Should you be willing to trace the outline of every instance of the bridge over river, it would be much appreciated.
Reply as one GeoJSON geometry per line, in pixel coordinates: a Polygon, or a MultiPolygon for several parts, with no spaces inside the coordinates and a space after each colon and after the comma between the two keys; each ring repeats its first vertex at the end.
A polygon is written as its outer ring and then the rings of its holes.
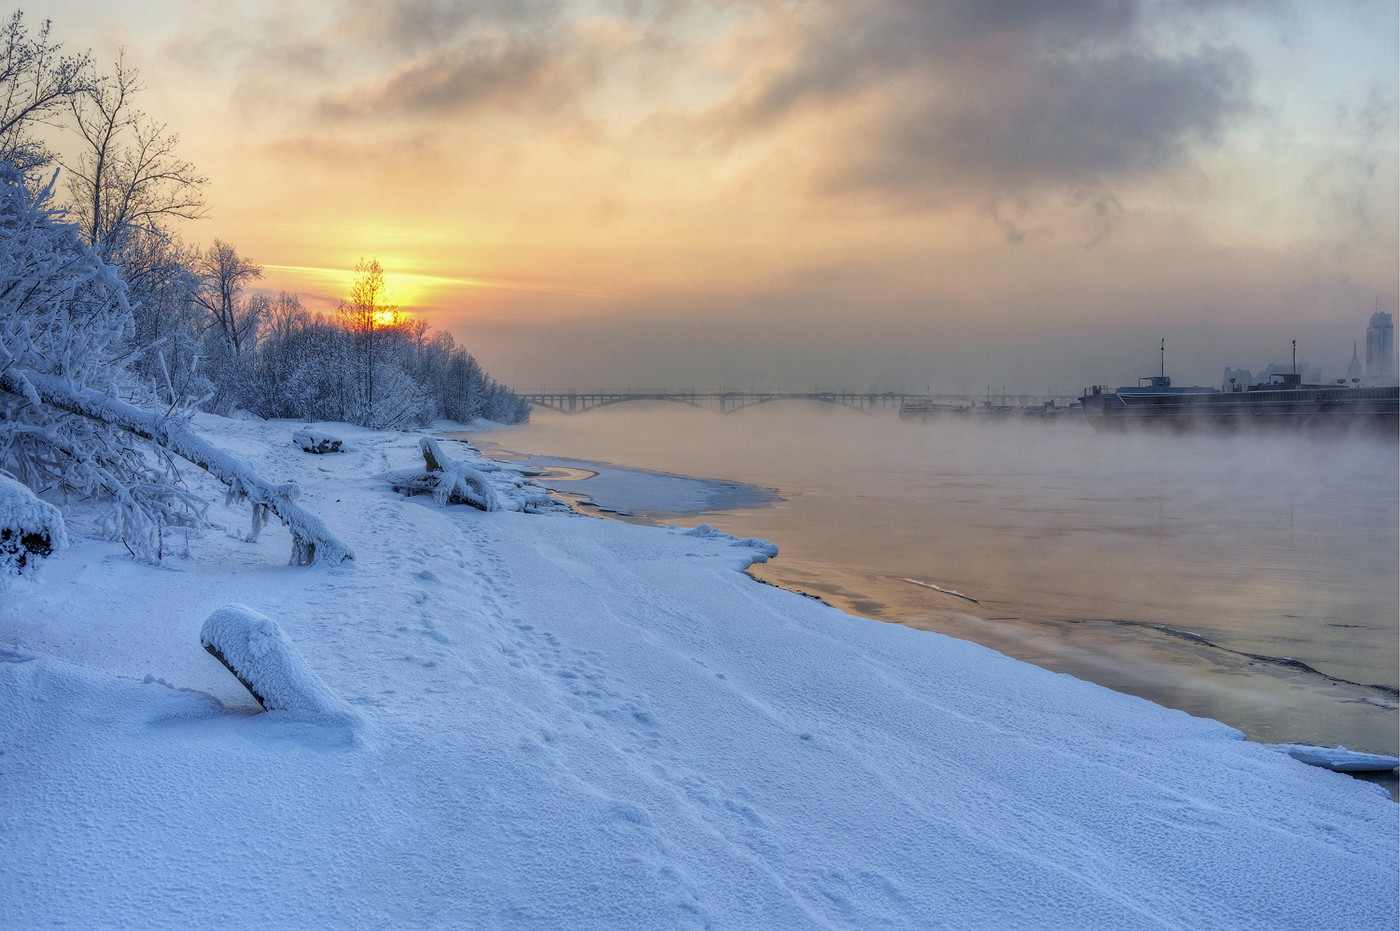
{"type": "Polygon", "coordinates": [[[825,403],[863,411],[913,409],[933,410],[975,407],[993,409],[1018,408],[1040,408],[1051,402],[1057,405],[1072,405],[1078,396],[1045,394],[991,395],[832,391],[795,392],[771,391],[660,392],[596,391],[523,393],[521,397],[534,406],[566,414],[582,413],[597,408],[630,402],[670,402],[729,413],[757,405],[783,401],[799,401],[825,403]]]}

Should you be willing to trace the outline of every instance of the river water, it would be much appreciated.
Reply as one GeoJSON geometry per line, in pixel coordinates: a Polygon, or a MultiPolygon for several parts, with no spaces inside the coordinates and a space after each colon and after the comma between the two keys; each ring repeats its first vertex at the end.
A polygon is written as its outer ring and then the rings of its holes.
{"type": "Polygon", "coordinates": [[[810,593],[852,613],[970,639],[1027,661],[1238,727],[1257,741],[1306,743],[1397,755],[1400,671],[1400,471],[1394,439],[1288,435],[1104,435],[1079,422],[902,421],[890,411],[865,413],[813,404],[782,403],[725,414],[670,405],[624,405],[568,416],[538,410],[529,425],[478,438],[515,451],[595,461],[762,486],[777,493],[772,504],[686,515],[634,509],[633,520],[712,526],[779,544],[780,558],[750,571],[765,581],[810,593]]]}

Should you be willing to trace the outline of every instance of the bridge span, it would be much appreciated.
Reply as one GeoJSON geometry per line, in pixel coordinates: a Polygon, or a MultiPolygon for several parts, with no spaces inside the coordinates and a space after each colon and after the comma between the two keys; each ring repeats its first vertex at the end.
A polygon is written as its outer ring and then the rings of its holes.
{"type": "Polygon", "coordinates": [[[843,391],[785,392],[781,391],[649,392],[608,391],[580,392],[560,392],[523,393],[519,396],[532,405],[565,414],[574,414],[627,402],[661,401],[730,413],[752,406],[780,401],[803,401],[825,403],[863,411],[886,409],[897,411],[906,406],[928,408],[989,407],[1040,407],[1048,402],[1073,404],[1078,397],[1069,395],[998,395],[940,394],[896,392],[853,392],[843,391]]]}

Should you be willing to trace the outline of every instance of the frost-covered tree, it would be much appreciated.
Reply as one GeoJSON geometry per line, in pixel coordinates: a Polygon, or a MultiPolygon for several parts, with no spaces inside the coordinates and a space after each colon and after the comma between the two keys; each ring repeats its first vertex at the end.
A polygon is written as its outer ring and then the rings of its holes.
{"type": "Polygon", "coordinates": [[[200,523],[202,506],[182,488],[172,459],[151,455],[119,428],[43,403],[34,382],[47,378],[113,396],[141,392],[127,370],[134,325],[123,282],[83,241],[52,203],[53,182],[33,189],[16,168],[0,165],[0,466],[35,491],[110,501],[100,524],[142,558],[157,560],[169,549],[171,529],[191,529],[200,523]]]}
{"type": "Polygon", "coordinates": [[[202,523],[203,506],[179,481],[176,456],[203,469],[227,484],[231,498],[247,499],[253,506],[254,536],[270,513],[292,529],[294,563],[342,562],[354,556],[317,518],[296,504],[296,485],[275,485],[187,429],[188,412],[177,409],[151,410],[127,399],[155,400],[131,378],[127,366],[134,327],[124,283],[52,205],[53,183],[32,187],[18,169],[0,164],[0,469],[37,493],[110,502],[101,522],[139,558],[158,562],[169,550],[171,530],[195,528],[202,523]]]}
{"type": "Polygon", "coordinates": [[[262,267],[238,255],[234,246],[216,238],[214,243],[195,264],[201,285],[194,298],[209,314],[209,326],[229,347],[235,355],[241,355],[255,340],[262,304],[243,299],[244,287],[262,277],[262,267]]]}
{"type": "Polygon", "coordinates": [[[341,301],[338,312],[343,326],[353,342],[355,353],[355,391],[357,396],[351,416],[356,421],[371,426],[375,419],[376,391],[375,378],[380,356],[381,331],[395,324],[398,308],[389,299],[383,268],[376,259],[362,259],[357,264],[350,297],[341,301]]]}
{"type": "Polygon", "coordinates": [[[194,299],[200,283],[194,269],[200,253],[184,245],[174,236],[141,235],[127,238],[117,262],[118,273],[126,283],[135,328],[132,369],[146,384],[153,385],[164,400],[173,404],[199,404],[215,392],[199,358],[207,321],[205,308],[194,299]]]}
{"type": "Polygon", "coordinates": [[[32,35],[22,12],[17,9],[0,28],[0,159],[13,170],[26,172],[48,165],[52,160],[52,153],[34,134],[36,127],[56,125],[78,96],[92,89],[95,84],[90,55],[63,55],[61,45],[50,38],[50,24],[46,19],[32,35]]]}
{"type": "Polygon", "coordinates": [[[245,287],[262,276],[262,267],[242,257],[231,244],[218,239],[197,259],[195,269],[199,284],[192,298],[205,312],[205,328],[200,349],[204,372],[216,388],[209,409],[223,415],[245,402],[244,393],[250,373],[251,351],[257,337],[259,323],[268,305],[267,296],[259,294],[244,296],[245,287]]]}

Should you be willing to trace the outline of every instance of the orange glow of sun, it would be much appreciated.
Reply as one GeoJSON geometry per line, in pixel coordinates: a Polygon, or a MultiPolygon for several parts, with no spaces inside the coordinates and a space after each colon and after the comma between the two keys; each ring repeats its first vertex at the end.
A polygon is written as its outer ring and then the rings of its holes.
{"type": "Polygon", "coordinates": [[[376,328],[391,327],[395,325],[399,322],[399,313],[395,310],[382,310],[373,314],[373,324],[376,328]]]}

